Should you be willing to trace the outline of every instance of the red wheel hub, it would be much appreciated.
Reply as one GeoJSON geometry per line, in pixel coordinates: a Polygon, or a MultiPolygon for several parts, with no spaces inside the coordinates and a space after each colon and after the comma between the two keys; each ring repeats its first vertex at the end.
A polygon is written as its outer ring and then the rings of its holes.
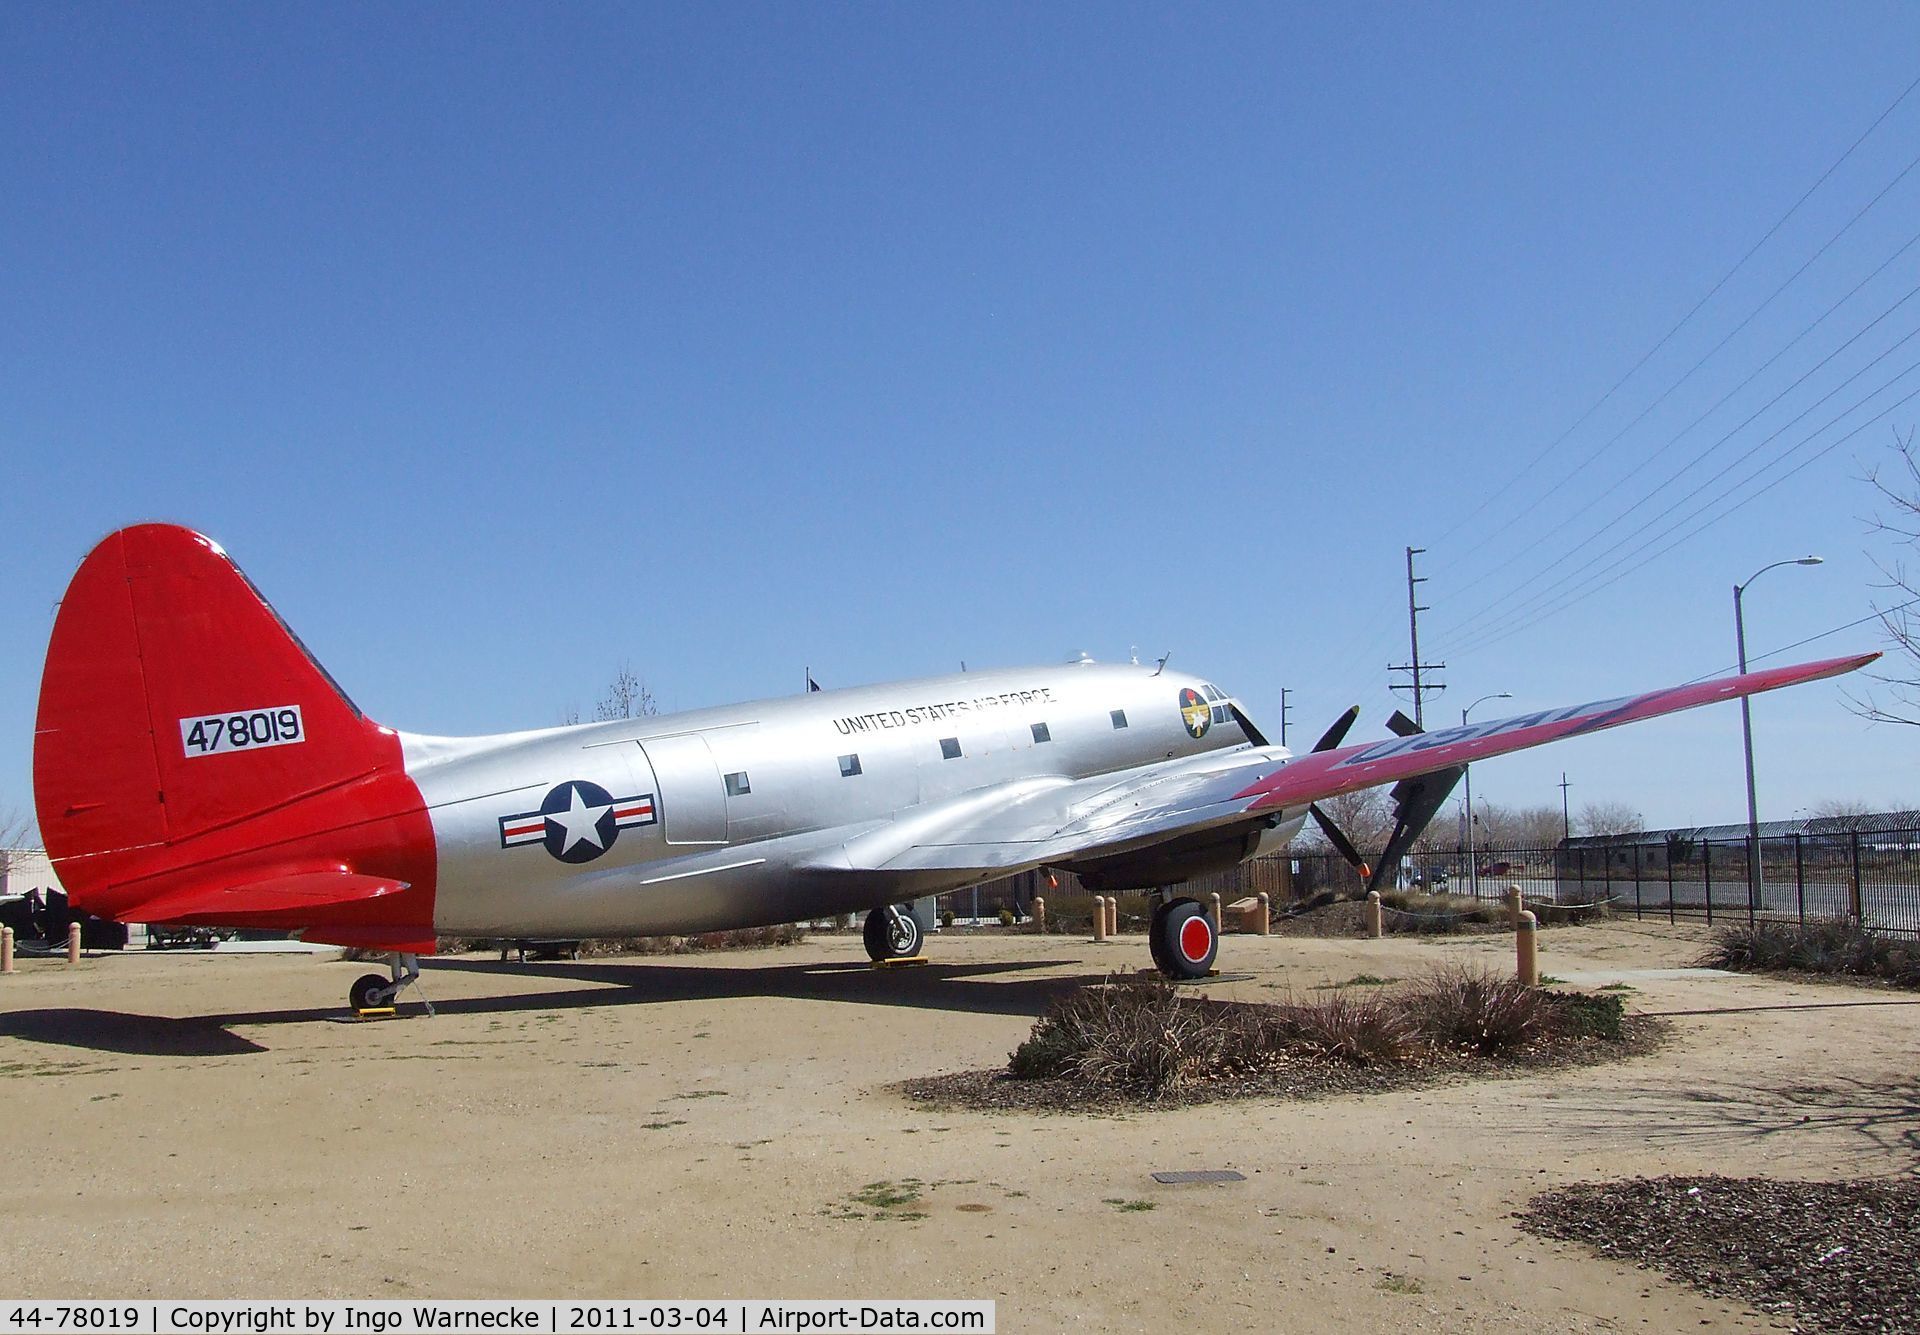
{"type": "Polygon", "coordinates": [[[1179,943],[1182,954],[1190,961],[1197,963],[1206,959],[1212,942],[1212,931],[1210,925],[1204,917],[1196,916],[1188,919],[1180,928],[1179,943]]]}

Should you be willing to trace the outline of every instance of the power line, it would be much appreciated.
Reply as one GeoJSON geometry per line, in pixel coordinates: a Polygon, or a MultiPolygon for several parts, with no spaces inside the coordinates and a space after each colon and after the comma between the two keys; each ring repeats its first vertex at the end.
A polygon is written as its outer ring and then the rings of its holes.
{"type": "MultiPolygon", "coordinates": [[[[1916,606],[1920,606],[1920,596],[1828,629],[1759,655],[1748,656],[1749,665],[1776,657],[1841,632],[1916,606]]],[[[1701,675],[1684,684],[1691,684],[1737,671],[1738,664],[1733,664],[1701,675]]]]}
{"type": "MultiPolygon", "coordinates": [[[[1607,577],[1570,590],[1561,601],[1516,624],[1491,627],[1472,641],[1467,649],[1484,648],[1524,631],[1578,604],[1707,531],[1913,399],[1920,396],[1920,389],[1915,389],[1849,431],[1806,460],[1700,524],[1689,529],[1685,525],[1777,465],[1861,405],[1856,404],[1828,422],[1796,446],[1696,508],[1658,538],[1679,534],[1671,541],[1634,561],[1634,553],[1625,554],[1599,573],[1607,577]]],[[[1894,378],[1896,382],[1920,366],[1918,361],[1894,378]]],[[[1870,399],[1894,382],[1890,382],[1866,396],[1870,399]]]]}
{"type": "MultiPolygon", "coordinates": [[[[1463,635],[1525,612],[1550,598],[1612,554],[1618,552],[1834,397],[1920,333],[1917,326],[1696,486],[1569,574],[1514,606],[1502,608],[1501,604],[1518,596],[1657,498],[1663,492],[1852,345],[1920,293],[1919,284],[1825,358],[1686,463],[1562,555],[1450,629],[1452,634],[1463,635]]],[[[1855,409],[1908,373],[1903,372],[1854,404],[1855,409]]],[[[1811,442],[1811,436],[1786,453],[1811,442]]]]}
{"type": "MultiPolygon", "coordinates": [[[[1519,624],[1504,630],[1497,628],[1473,641],[1466,649],[1482,648],[1506,639],[1585,600],[1711,528],[1781,484],[1920,395],[1920,389],[1914,389],[1784,473],[1697,527],[1680,533],[1676,539],[1602,581],[1577,589],[1560,603],[1519,624]]],[[[1812,433],[1801,442],[1696,509],[1666,533],[1672,533],[1786,459],[1864,403],[1920,367],[1917,362],[1812,433]]],[[[1614,570],[1631,557],[1623,557],[1607,570],[1614,570]]]]}
{"type": "Polygon", "coordinates": [[[1919,77],[1909,83],[1858,137],[1827,168],[1711,288],[1647,352],[1560,435],[1539,451],[1522,469],[1492,491],[1476,507],[1437,539],[1441,544],[1459,532],[1505,494],[1523,477],[1568,439],[1683,328],[1787,222],[1920,85],[1919,77]]]}
{"type": "MultiPolygon", "coordinates": [[[[1616,492],[1646,466],[1664,454],[1764,373],[1920,241],[1920,231],[1916,231],[1891,255],[1779,349],[1709,407],[1629,470],[1613,481],[1600,494],[1585,502],[1588,507],[1596,506],[1616,492]]],[[[1830,362],[1920,291],[1916,288],[1826,355],[1810,369],[1744,421],[1723,435],[1671,476],[1668,481],[1674,480],[1713,453],[1739,430],[1830,362]]],[[[1484,608],[1482,612],[1491,611],[1501,600],[1514,596],[1546,572],[1563,563],[1656,494],[1661,487],[1655,487],[1646,496],[1549,565],[1484,608]]],[[[1506,566],[1524,558],[1555,535],[1555,530],[1548,528],[1517,552],[1506,558],[1506,566]]],[[[1464,593],[1484,582],[1505,567],[1497,564],[1459,586],[1458,592],[1464,593]]],[[[1494,539],[1490,536],[1467,551],[1458,559],[1463,563],[1494,539]]],[[[1615,443],[1645,416],[1644,412],[1611,439],[1603,449],[1615,443]]],[[[1543,501],[1569,482],[1574,474],[1570,473],[1542,497],[1543,501]]],[[[1468,622],[1478,619],[1482,613],[1476,613],[1468,622]]]]}

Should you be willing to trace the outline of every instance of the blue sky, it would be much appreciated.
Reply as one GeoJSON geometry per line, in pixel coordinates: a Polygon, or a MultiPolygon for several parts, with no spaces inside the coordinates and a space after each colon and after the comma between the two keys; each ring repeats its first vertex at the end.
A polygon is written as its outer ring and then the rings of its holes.
{"type": "MultiPolygon", "coordinates": [[[[1917,224],[1920,91],[1902,103],[1668,341],[1660,342],[1914,79],[1920,11],[1894,6],[1073,7],[19,6],[0,8],[0,242],[8,317],[0,326],[6,657],[0,663],[0,806],[26,807],[36,680],[55,601],[87,547],[123,522],[175,519],[218,537],[369,713],[412,731],[470,733],[555,722],[629,660],[670,708],[789,692],[807,664],[829,685],[996,664],[1172,652],[1272,716],[1287,685],[1303,740],[1356,700],[1372,733],[1392,707],[1383,667],[1406,659],[1403,547],[1427,546],[1423,649],[1449,665],[1435,715],[1504,689],[1518,711],[1697,677],[1733,662],[1729,585],[1770,561],[1816,550],[1826,566],[1770,572],[1748,598],[1756,654],[1868,613],[1874,596],[1865,472],[1920,415],[1919,337],[1917,224]],[[1667,529],[1776,456],[1724,523],[1667,529]],[[1748,460],[1661,521],[1659,512],[1740,457],[1748,460]],[[1551,617],[1559,594],[1623,577],[1551,617]]],[[[1476,769],[1475,794],[1511,805],[1604,799],[1631,803],[1656,824],[1742,818],[1738,713],[1729,707],[1585,740],[1476,769]]],[[[1867,726],[1823,683],[1755,706],[1763,817],[1837,798],[1920,806],[1912,729],[1867,726]]],[[[1878,645],[1871,624],[1806,647],[1808,657],[1878,645]]]]}

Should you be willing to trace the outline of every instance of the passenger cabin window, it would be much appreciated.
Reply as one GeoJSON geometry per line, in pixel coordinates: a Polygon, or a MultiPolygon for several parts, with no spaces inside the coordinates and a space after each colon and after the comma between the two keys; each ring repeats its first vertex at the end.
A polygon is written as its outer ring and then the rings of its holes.
{"type": "Polygon", "coordinates": [[[841,777],[852,777],[862,774],[861,762],[857,754],[841,755],[838,760],[841,777]]]}
{"type": "Polygon", "coordinates": [[[1110,712],[1111,726],[1116,730],[1128,728],[1128,720],[1124,710],[1114,710],[1110,712]]]}
{"type": "Polygon", "coordinates": [[[1041,722],[1031,724],[1031,730],[1034,743],[1038,744],[1050,741],[1050,732],[1048,724],[1041,722]]]}
{"type": "Polygon", "coordinates": [[[943,758],[948,760],[959,758],[962,754],[960,742],[957,738],[942,738],[940,744],[943,758]]]}
{"type": "Polygon", "coordinates": [[[725,789],[728,796],[737,797],[749,794],[751,790],[747,773],[743,771],[729,773],[724,777],[725,789]]]}

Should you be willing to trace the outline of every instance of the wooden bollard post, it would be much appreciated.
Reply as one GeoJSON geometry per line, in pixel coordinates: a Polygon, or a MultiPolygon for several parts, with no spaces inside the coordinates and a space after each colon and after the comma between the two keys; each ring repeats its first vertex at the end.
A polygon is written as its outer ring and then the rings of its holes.
{"type": "Polygon", "coordinates": [[[1262,892],[1257,895],[1256,928],[1258,935],[1265,936],[1270,935],[1270,900],[1267,893],[1262,892]]]}
{"type": "Polygon", "coordinates": [[[1371,939],[1380,939],[1383,933],[1383,914],[1381,897],[1378,891],[1369,891],[1366,902],[1365,919],[1367,934],[1371,939]]]}
{"type": "Polygon", "coordinates": [[[14,929],[10,927],[0,927],[0,974],[15,972],[14,957],[14,929]]]}
{"type": "Polygon", "coordinates": [[[1044,934],[1046,930],[1046,902],[1043,896],[1035,896],[1031,903],[1031,915],[1035,933],[1044,934]]]}
{"type": "Polygon", "coordinates": [[[1507,888],[1505,896],[1507,903],[1510,926],[1512,930],[1517,930],[1524,910],[1522,888],[1516,884],[1510,884],[1507,888]]]}
{"type": "Polygon", "coordinates": [[[1096,895],[1092,901],[1093,938],[1095,942],[1107,941],[1107,918],[1105,897],[1096,895]]]}
{"type": "Polygon", "coordinates": [[[1109,937],[1116,938],[1119,934],[1119,924],[1118,901],[1117,896],[1106,896],[1105,901],[1105,908],[1107,924],[1107,933],[1109,937]]]}
{"type": "Polygon", "coordinates": [[[1213,892],[1209,898],[1209,913],[1214,932],[1218,936],[1223,931],[1222,898],[1218,892],[1213,892]]]}
{"type": "Polygon", "coordinates": [[[1517,980],[1523,985],[1531,987],[1539,985],[1539,974],[1537,958],[1537,919],[1531,911],[1522,911],[1516,935],[1517,980]]]}
{"type": "Polygon", "coordinates": [[[68,927],[67,944],[67,964],[76,965],[80,962],[81,950],[81,928],[79,922],[71,922],[68,927]]]}

